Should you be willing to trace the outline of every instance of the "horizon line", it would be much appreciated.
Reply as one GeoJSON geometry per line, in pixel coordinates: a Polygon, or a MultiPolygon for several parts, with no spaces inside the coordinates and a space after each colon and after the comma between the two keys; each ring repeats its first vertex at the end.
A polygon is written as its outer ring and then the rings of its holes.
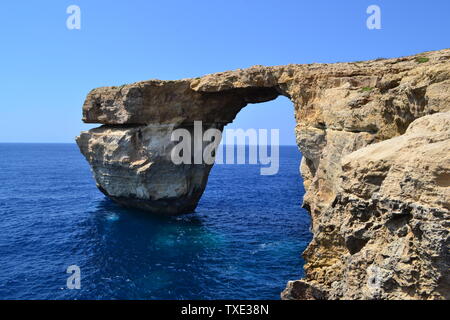
{"type": "MultiPolygon", "coordinates": [[[[1,142],[0,140],[0,144],[75,144],[76,146],[76,142],[1,142]]],[[[233,146],[257,146],[259,145],[252,144],[246,145],[248,144],[243,145],[241,144],[237,144],[233,146]]],[[[279,146],[299,146],[296,144],[279,144],[279,146]]],[[[227,144],[220,144],[223,146],[230,146],[227,144]]],[[[273,145],[269,143],[266,145],[270,146],[273,145]]]]}

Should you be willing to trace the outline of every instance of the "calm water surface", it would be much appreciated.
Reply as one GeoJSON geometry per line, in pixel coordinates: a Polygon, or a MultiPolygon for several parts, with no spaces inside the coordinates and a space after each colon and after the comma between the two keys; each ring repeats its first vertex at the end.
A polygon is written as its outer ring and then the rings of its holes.
{"type": "Polygon", "coordinates": [[[273,176],[259,176],[259,165],[216,165],[212,170],[207,188],[195,214],[172,218],[158,218],[142,212],[122,209],[107,199],[97,190],[87,163],[74,144],[0,144],[0,299],[278,299],[288,280],[301,278],[303,262],[300,255],[311,239],[309,214],[300,207],[304,191],[298,171],[301,156],[296,147],[281,147],[280,173],[273,176]],[[66,267],[76,264],[81,268],[81,290],[66,289],[66,267]]]}

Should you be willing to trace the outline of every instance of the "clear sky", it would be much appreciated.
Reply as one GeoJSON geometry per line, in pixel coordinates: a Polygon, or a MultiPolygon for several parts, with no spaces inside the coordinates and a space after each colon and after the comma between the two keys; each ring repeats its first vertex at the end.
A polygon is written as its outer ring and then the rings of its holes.
{"type": "MultiPolygon", "coordinates": [[[[329,0],[195,0],[190,1],[150,0],[76,0],[6,1],[0,3],[0,142],[72,142],[79,131],[92,127],[81,123],[81,107],[86,95],[91,89],[99,86],[116,85],[154,78],[175,79],[200,76],[205,74],[256,65],[277,65],[299,63],[352,61],[386,57],[394,57],[450,47],[450,0],[413,1],[409,0],[329,0]],[[81,7],[81,30],[70,30],[66,27],[67,7],[72,4],[81,7]],[[381,8],[381,30],[370,30],[366,27],[367,7],[374,4],[381,8]]],[[[294,144],[292,104],[284,97],[271,102],[249,106],[240,113],[232,127],[251,128],[281,128],[281,144],[294,144]]]]}

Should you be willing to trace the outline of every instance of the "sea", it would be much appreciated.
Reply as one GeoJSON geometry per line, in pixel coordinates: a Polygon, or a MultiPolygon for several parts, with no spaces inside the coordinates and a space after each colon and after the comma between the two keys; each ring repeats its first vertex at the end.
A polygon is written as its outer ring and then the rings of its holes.
{"type": "Polygon", "coordinates": [[[295,146],[280,147],[280,168],[278,174],[270,176],[260,175],[260,165],[215,165],[211,172],[208,184],[195,213],[176,217],[160,217],[144,212],[122,208],[105,197],[96,187],[88,164],[74,144],[0,144],[0,299],[164,299],[280,299],[280,294],[289,280],[296,280],[303,276],[303,261],[301,254],[311,240],[309,213],[301,208],[304,190],[299,171],[301,154],[295,146]],[[79,272],[79,287],[73,288],[73,270],[69,266],[75,266],[79,272]]]}

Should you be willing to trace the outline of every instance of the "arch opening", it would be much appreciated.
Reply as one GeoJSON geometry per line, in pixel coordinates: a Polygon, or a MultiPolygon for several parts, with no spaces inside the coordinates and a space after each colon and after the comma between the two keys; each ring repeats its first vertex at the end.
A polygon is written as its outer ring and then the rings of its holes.
{"type": "MultiPolygon", "coordinates": [[[[208,183],[196,210],[196,215],[205,216],[208,223],[221,225],[219,232],[226,240],[227,257],[225,261],[234,267],[248,270],[243,274],[231,274],[231,281],[250,281],[262,292],[263,296],[278,298],[281,291],[285,288],[286,280],[304,278],[303,266],[305,262],[297,257],[306,249],[312,238],[310,231],[311,219],[309,213],[301,206],[305,191],[299,169],[302,156],[296,144],[295,131],[295,120],[292,102],[287,98],[282,96],[273,101],[249,105],[240,111],[234,121],[224,128],[223,151],[227,153],[226,144],[227,130],[272,129],[280,129],[279,172],[274,175],[260,175],[261,164],[250,164],[250,140],[245,141],[246,161],[242,164],[216,163],[209,174],[208,183]]],[[[236,157],[239,145],[234,145],[236,157]]]]}

